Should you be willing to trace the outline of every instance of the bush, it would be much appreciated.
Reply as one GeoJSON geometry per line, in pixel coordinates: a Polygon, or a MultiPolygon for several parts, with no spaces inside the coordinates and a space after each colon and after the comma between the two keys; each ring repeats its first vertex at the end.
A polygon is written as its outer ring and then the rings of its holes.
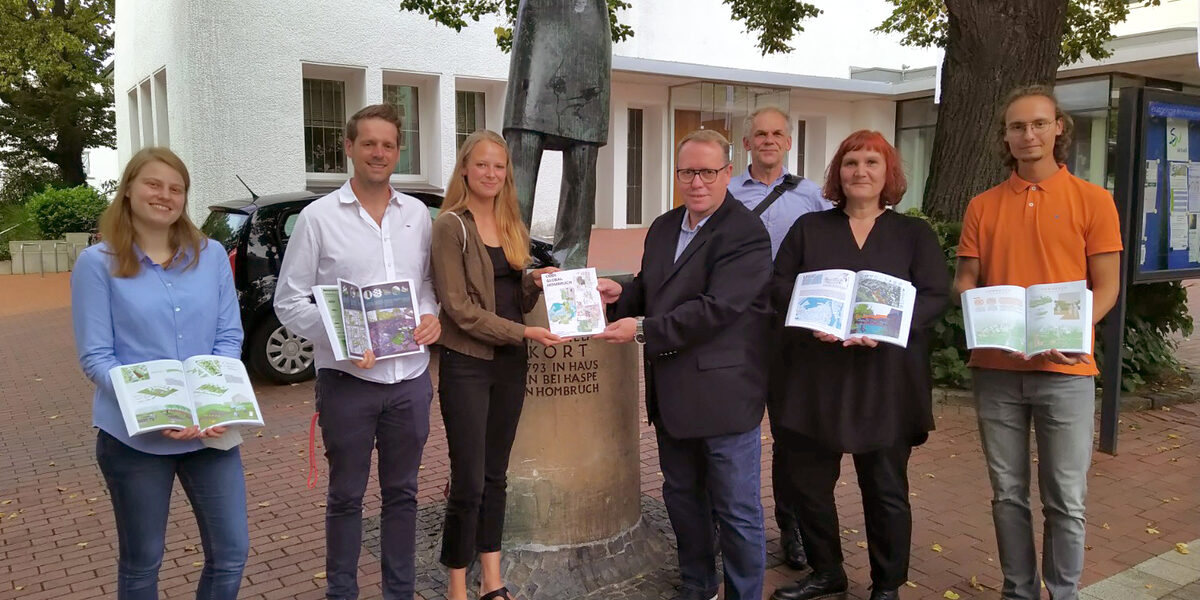
{"type": "Polygon", "coordinates": [[[40,235],[36,222],[33,219],[27,206],[22,204],[0,204],[0,261],[12,259],[9,249],[9,241],[37,239],[40,235]]]}
{"type": "MultiPolygon", "coordinates": [[[[1126,296],[1126,316],[1124,337],[1122,387],[1124,391],[1131,392],[1146,384],[1177,379],[1184,373],[1174,353],[1178,345],[1177,334],[1185,336],[1192,334],[1193,322],[1188,312],[1186,288],[1179,282],[1129,285],[1126,296]]],[[[931,338],[931,368],[935,385],[959,388],[969,388],[970,370],[965,366],[969,356],[966,346],[961,307],[953,302],[941,320],[934,325],[931,338]]],[[[907,213],[926,219],[936,232],[946,259],[946,267],[953,277],[957,261],[957,247],[961,231],[961,223],[931,219],[914,209],[907,213]]],[[[1103,365],[1102,337],[1097,335],[1096,360],[1103,365]]]]}
{"type": "Polygon", "coordinates": [[[108,205],[107,200],[95,189],[86,185],[64,189],[49,189],[31,198],[28,205],[44,239],[58,239],[68,232],[90,232],[96,228],[99,218],[108,205]]]}

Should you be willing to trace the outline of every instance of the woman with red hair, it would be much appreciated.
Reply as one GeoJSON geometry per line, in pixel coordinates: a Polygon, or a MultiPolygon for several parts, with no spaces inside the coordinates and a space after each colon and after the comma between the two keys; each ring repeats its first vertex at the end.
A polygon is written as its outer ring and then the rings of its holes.
{"type": "Polygon", "coordinates": [[[931,384],[927,330],[946,308],[950,285],[949,272],[935,233],[926,221],[890,210],[905,193],[906,184],[897,152],[877,131],[856,131],[841,143],[827,171],[824,195],[836,205],[830,210],[802,215],[787,234],[776,257],[771,296],[781,333],[777,363],[773,365],[771,389],[781,407],[781,429],[775,440],[787,457],[802,535],[812,572],[795,584],[775,589],[773,600],[806,600],[844,594],[847,590],[834,492],[843,454],[852,454],[863,500],[872,583],[871,600],[898,599],[898,588],[907,581],[912,522],[906,469],[912,448],[923,443],[934,426],[931,405],[931,384]],[[824,333],[782,326],[797,274],[827,269],[872,270],[910,281],[918,290],[907,348],[879,343],[870,338],[853,336],[845,341],[824,333]]]}

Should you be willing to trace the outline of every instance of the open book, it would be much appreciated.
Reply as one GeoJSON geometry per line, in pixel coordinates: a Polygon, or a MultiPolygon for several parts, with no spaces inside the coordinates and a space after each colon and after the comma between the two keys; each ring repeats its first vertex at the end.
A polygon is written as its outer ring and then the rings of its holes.
{"type": "Polygon", "coordinates": [[[425,348],[414,341],[413,333],[419,322],[418,306],[412,280],[399,280],[361,286],[340,278],[337,285],[314,285],[312,290],[336,360],[361,359],[368,348],[378,359],[425,352],[425,348]]]}
{"type": "Polygon", "coordinates": [[[165,429],[183,429],[195,425],[203,429],[215,426],[246,424],[263,425],[261,412],[244,366],[239,360],[211,355],[197,355],[182,362],[175,360],[157,360],[114,367],[109,373],[129,436],[165,429]]]}
{"type": "Polygon", "coordinates": [[[1025,288],[1017,286],[991,286],[972,289],[962,293],[963,318],[968,348],[995,348],[1018,352],[1031,356],[1054,349],[1071,353],[1090,353],[1092,349],[1092,292],[1088,289],[1084,280],[1072,282],[1036,285],[1025,288]]]}
{"type": "Polygon", "coordinates": [[[862,336],[903,347],[907,344],[917,289],[907,281],[878,272],[865,270],[856,273],[848,270],[832,269],[797,274],[785,323],[786,326],[806,328],[831,334],[841,339],[862,336]]]}
{"type": "Polygon", "coordinates": [[[603,332],[606,326],[604,306],[597,288],[597,275],[594,267],[543,274],[542,281],[550,332],[565,338],[594,335],[603,332]]]}

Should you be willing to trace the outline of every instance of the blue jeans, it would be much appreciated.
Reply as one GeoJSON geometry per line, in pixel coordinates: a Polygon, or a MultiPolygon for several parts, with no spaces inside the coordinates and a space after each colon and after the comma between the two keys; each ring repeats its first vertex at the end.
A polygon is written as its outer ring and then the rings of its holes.
{"type": "Polygon", "coordinates": [[[761,600],[765,568],[765,538],[760,488],[761,439],[759,426],[745,433],[691,439],[673,439],[660,427],[656,427],[660,464],[664,479],[663,497],[677,540],[677,550],[684,596],[710,598],[716,594],[717,586],[712,520],[714,513],[720,525],[720,545],[724,569],[726,600],[761,600]]]}
{"type": "Polygon", "coordinates": [[[153,455],[133,449],[101,430],[96,443],[97,460],[107,484],[114,510],[119,547],[117,597],[121,600],[156,600],[158,596],[158,573],[163,558],[169,507],[174,481],[177,475],[193,508],[205,558],[197,589],[197,599],[236,599],[249,549],[245,484],[239,448],[227,450],[206,449],[175,455],[153,455]]]}
{"type": "Polygon", "coordinates": [[[992,511],[1004,581],[1001,594],[1005,600],[1035,600],[1041,597],[1041,580],[1054,600],[1078,599],[1078,585],[1083,568],[1085,531],[1085,502],[1094,431],[1095,389],[1093,377],[1043,372],[1026,372],[974,369],[973,375],[980,434],[993,491],[992,511]],[[1038,478],[1044,517],[1042,578],[1039,578],[1030,504],[1030,426],[1032,422],[1038,450],[1038,478]]]}

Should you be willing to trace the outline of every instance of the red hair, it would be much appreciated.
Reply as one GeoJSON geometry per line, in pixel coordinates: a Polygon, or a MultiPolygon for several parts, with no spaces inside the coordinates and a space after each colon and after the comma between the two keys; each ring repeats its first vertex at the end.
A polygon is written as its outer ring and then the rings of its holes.
{"type": "Polygon", "coordinates": [[[898,204],[908,188],[902,165],[897,151],[878,131],[860,130],[849,135],[839,146],[828,168],[823,193],[824,197],[838,206],[846,199],[841,180],[840,173],[841,163],[848,152],[862,150],[878,152],[884,160],[886,169],[884,185],[880,195],[880,208],[898,204]]]}

